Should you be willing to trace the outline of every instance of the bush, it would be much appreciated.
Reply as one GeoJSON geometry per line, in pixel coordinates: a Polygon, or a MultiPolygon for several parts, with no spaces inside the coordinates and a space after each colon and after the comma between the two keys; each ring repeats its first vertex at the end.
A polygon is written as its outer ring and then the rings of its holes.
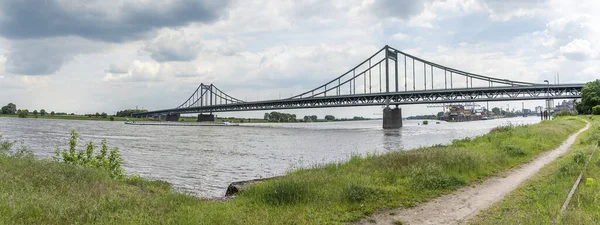
{"type": "Polygon", "coordinates": [[[21,118],[26,118],[29,113],[28,110],[19,110],[18,113],[18,117],[21,118]]]}
{"type": "Polygon", "coordinates": [[[567,110],[562,110],[559,112],[553,114],[555,115],[553,115],[555,118],[565,116],[575,116],[575,114],[567,110]]]}
{"type": "Polygon", "coordinates": [[[584,164],[586,160],[586,156],[585,155],[582,151],[578,151],[573,157],[573,161],[578,164],[584,164]]]}
{"type": "Polygon", "coordinates": [[[109,119],[110,121],[114,121],[114,116],[110,116],[109,119]]]}
{"type": "Polygon", "coordinates": [[[124,177],[122,168],[121,167],[123,161],[117,147],[109,150],[106,144],[106,140],[104,138],[101,143],[101,149],[99,153],[95,154],[95,147],[94,143],[90,141],[86,146],[86,150],[81,150],[77,151],[76,148],[79,137],[78,133],[74,130],[72,130],[68,150],[59,148],[55,151],[55,155],[54,159],[57,161],[62,161],[69,164],[78,165],[86,167],[96,168],[107,171],[112,178],[117,178],[119,179],[124,177]]]}
{"type": "Polygon", "coordinates": [[[596,115],[600,115],[600,105],[599,105],[592,107],[592,114],[596,115]]]}

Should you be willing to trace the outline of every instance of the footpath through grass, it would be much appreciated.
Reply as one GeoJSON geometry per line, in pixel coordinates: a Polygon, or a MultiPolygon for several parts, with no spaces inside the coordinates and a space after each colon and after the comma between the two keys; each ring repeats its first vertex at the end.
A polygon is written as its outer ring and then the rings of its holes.
{"type": "Polygon", "coordinates": [[[556,147],[571,134],[584,126],[583,122],[574,118],[563,118],[534,125],[518,126],[504,126],[493,129],[489,134],[471,139],[457,140],[446,146],[441,145],[407,151],[399,151],[364,157],[355,157],[344,163],[334,163],[291,172],[286,176],[262,183],[242,192],[235,198],[225,202],[202,200],[172,191],[168,183],[157,181],[149,181],[136,177],[119,180],[111,179],[108,174],[87,168],[25,157],[0,156],[0,224],[30,223],[58,224],[91,223],[122,224],[332,224],[354,221],[369,215],[378,209],[389,207],[408,207],[485,178],[530,160],[539,153],[556,147]]]}
{"type": "Polygon", "coordinates": [[[470,223],[475,224],[600,224],[600,151],[594,147],[600,138],[600,116],[588,117],[579,117],[584,118],[592,123],[592,127],[585,132],[579,135],[576,142],[565,155],[545,167],[535,176],[524,183],[518,188],[505,197],[503,201],[496,204],[483,212],[470,223]],[[567,209],[563,215],[559,215],[562,206],[576,179],[583,170],[582,180],[567,209]],[[587,160],[593,151],[596,151],[591,161],[587,160]]]}

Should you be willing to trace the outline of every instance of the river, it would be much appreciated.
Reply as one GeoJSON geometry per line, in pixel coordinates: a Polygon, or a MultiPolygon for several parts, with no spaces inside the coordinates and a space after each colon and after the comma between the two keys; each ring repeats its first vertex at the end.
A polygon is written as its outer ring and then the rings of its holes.
{"type": "Polygon", "coordinates": [[[513,118],[457,123],[451,123],[430,121],[429,125],[417,125],[422,121],[404,121],[404,127],[397,130],[382,130],[380,120],[318,123],[262,124],[242,124],[238,127],[186,127],[164,126],[134,126],[126,125],[121,122],[7,118],[0,118],[0,133],[5,139],[22,142],[40,158],[52,157],[56,148],[67,148],[70,129],[75,129],[81,136],[80,146],[91,140],[99,144],[101,139],[106,139],[110,147],[118,146],[124,158],[124,168],[127,174],[139,174],[145,178],[165,180],[173,184],[175,189],[201,197],[222,197],[229,182],[281,175],[295,168],[345,160],[352,155],[410,149],[437,144],[447,144],[453,140],[485,134],[494,127],[505,124],[527,124],[539,122],[539,117],[513,118]]]}

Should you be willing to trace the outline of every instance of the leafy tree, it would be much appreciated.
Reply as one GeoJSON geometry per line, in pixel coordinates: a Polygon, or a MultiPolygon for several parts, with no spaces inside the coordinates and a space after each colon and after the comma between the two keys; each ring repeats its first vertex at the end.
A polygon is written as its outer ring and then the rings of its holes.
{"type": "Polygon", "coordinates": [[[1,114],[15,114],[17,113],[17,109],[15,104],[11,103],[6,104],[8,105],[2,107],[0,111],[1,114]]]}
{"type": "MultiPolygon", "coordinates": [[[[273,122],[297,122],[296,115],[294,114],[283,113],[275,112],[270,112],[272,113],[268,113],[268,121],[273,122]]],[[[265,117],[267,116],[265,113],[265,117]]]]}
{"type": "Polygon", "coordinates": [[[37,116],[38,115],[38,111],[36,110],[35,110],[32,112],[34,113],[32,114],[37,116]]]}
{"type": "Polygon", "coordinates": [[[497,107],[493,107],[495,108],[492,108],[492,112],[497,115],[500,115],[501,114],[501,110],[497,107]]]}
{"type": "Polygon", "coordinates": [[[55,112],[53,111],[51,111],[50,115],[53,116],[55,115],[55,112]]]}
{"type": "Polygon", "coordinates": [[[599,105],[592,107],[592,114],[596,115],[600,115],[600,105],[599,105]]]}
{"type": "Polygon", "coordinates": [[[310,118],[312,121],[317,121],[318,119],[319,118],[315,115],[311,115],[310,118]]]}
{"type": "Polygon", "coordinates": [[[588,114],[592,113],[592,107],[599,105],[600,105],[600,80],[596,80],[591,82],[588,82],[583,88],[581,94],[581,102],[576,103],[576,110],[581,114],[588,114]]]}
{"type": "Polygon", "coordinates": [[[19,109],[18,112],[18,117],[21,118],[26,118],[29,113],[30,112],[26,109],[19,109]]]}
{"type": "MultiPolygon", "coordinates": [[[[114,116],[111,115],[109,118],[110,121],[114,121],[114,116]]],[[[183,119],[179,120],[182,121],[183,121],[183,119]]]]}
{"type": "Polygon", "coordinates": [[[308,122],[306,121],[310,121],[310,117],[306,115],[303,117],[303,121],[308,122]]]}
{"type": "Polygon", "coordinates": [[[125,109],[127,110],[119,111],[116,114],[116,116],[121,117],[130,117],[133,115],[131,114],[139,113],[148,112],[148,110],[142,109],[125,109]]]}
{"type": "Polygon", "coordinates": [[[103,118],[107,118],[108,115],[104,112],[101,114],[102,119],[103,118]]]}
{"type": "Polygon", "coordinates": [[[325,120],[331,121],[336,119],[335,118],[333,115],[326,115],[325,118],[325,120]]]}
{"type": "Polygon", "coordinates": [[[48,113],[44,110],[46,109],[41,109],[40,112],[41,115],[44,116],[48,113]]]}
{"type": "Polygon", "coordinates": [[[95,115],[97,117],[101,116],[100,115],[100,113],[96,112],[95,115]]]}

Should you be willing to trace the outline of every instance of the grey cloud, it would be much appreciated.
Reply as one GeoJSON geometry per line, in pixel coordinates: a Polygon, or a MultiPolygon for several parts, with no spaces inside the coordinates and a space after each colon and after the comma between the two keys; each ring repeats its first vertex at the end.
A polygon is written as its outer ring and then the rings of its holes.
{"type": "Polygon", "coordinates": [[[151,53],[150,57],[159,62],[180,61],[189,61],[194,60],[197,56],[200,50],[199,44],[195,43],[191,43],[190,41],[186,40],[185,36],[170,35],[168,36],[161,36],[150,42],[146,46],[144,50],[151,53]]]}
{"type": "Polygon", "coordinates": [[[424,4],[429,1],[420,0],[376,0],[372,6],[373,13],[377,15],[382,17],[395,18],[405,20],[411,17],[420,13],[424,10],[424,4]]]}
{"type": "Polygon", "coordinates": [[[21,0],[17,1],[3,0],[0,4],[0,35],[12,39],[34,38],[76,35],[89,39],[113,42],[141,38],[149,31],[162,27],[182,26],[194,22],[212,22],[221,17],[229,1],[198,0],[194,1],[181,0],[163,1],[101,1],[97,0],[84,2],[61,0],[21,0]]]}
{"type": "Polygon", "coordinates": [[[5,67],[5,71],[10,73],[26,75],[44,75],[51,74],[59,70],[63,64],[71,59],[78,54],[99,50],[105,45],[101,44],[92,44],[88,41],[80,38],[72,37],[67,38],[56,38],[33,40],[16,41],[11,43],[10,50],[7,54],[7,58],[5,67]]]}
{"type": "Polygon", "coordinates": [[[110,68],[105,71],[108,73],[121,74],[128,73],[129,71],[128,65],[124,64],[110,64],[109,67],[110,68]]]}

